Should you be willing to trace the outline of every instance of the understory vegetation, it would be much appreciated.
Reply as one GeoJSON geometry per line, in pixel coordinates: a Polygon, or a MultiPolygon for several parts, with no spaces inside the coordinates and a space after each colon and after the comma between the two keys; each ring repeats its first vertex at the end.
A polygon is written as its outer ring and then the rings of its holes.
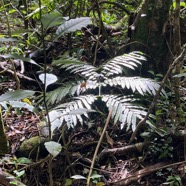
{"type": "Polygon", "coordinates": [[[15,185],[20,186],[46,186],[85,186],[152,185],[160,185],[181,186],[186,184],[186,140],[185,136],[186,132],[186,46],[186,2],[178,0],[165,0],[161,2],[154,0],[114,0],[102,1],[72,0],[68,1],[60,0],[51,1],[47,0],[12,0],[0,0],[0,7],[0,147],[0,185],[7,186],[15,185]]]}

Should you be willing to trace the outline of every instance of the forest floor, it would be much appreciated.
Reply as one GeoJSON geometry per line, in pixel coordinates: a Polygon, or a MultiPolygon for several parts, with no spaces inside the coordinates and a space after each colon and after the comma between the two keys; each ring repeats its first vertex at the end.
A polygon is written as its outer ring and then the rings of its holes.
{"type": "MultiPolygon", "coordinates": [[[[183,151],[184,142],[183,141],[183,137],[176,139],[176,145],[173,140],[169,146],[174,145],[174,152],[172,152],[172,157],[160,158],[159,153],[154,150],[155,148],[152,143],[147,143],[141,138],[134,144],[129,144],[129,140],[131,133],[125,131],[116,126],[110,125],[113,127],[108,127],[106,134],[102,142],[94,167],[93,174],[102,176],[101,178],[95,177],[92,181],[91,185],[101,186],[102,185],[127,185],[136,186],[140,185],[145,186],[155,185],[159,186],[163,185],[178,185],[179,181],[183,186],[186,181],[186,177],[185,172],[186,162],[184,162],[183,151]]],[[[47,152],[40,147],[40,151],[30,151],[34,147],[28,141],[27,146],[29,152],[20,151],[21,144],[26,140],[41,135],[37,125],[41,119],[41,114],[40,116],[26,110],[17,113],[13,110],[8,114],[4,115],[4,119],[10,148],[9,154],[3,156],[0,160],[1,170],[5,171],[15,176],[15,170],[20,171],[25,169],[25,174],[18,179],[27,186],[36,186],[40,185],[45,186],[49,186],[48,165],[47,152]],[[26,156],[32,162],[22,162],[20,158],[26,156]]],[[[87,177],[92,160],[94,152],[100,137],[101,130],[104,124],[101,121],[89,128],[88,126],[78,127],[68,130],[65,127],[65,132],[63,137],[61,137],[61,130],[55,132],[54,140],[59,140],[63,147],[61,153],[53,159],[53,174],[54,186],[66,186],[70,185],[75,186],[81,186],[86,185],[86,180],[81,179],[79,180],[71,179],[71,176],[78,175],[87,177]]],[[[3,184],[0,180],[0,185],[3,184]]],[[[167,150],[165,146],[165,151],[167,150]]]]}

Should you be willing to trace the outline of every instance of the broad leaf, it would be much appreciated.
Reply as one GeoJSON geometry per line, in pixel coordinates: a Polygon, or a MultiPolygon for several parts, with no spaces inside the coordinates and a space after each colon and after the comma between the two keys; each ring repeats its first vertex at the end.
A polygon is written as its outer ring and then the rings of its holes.
{"type": "Polygon", "coordinates": [[[19,101],[9,101],[9,104],[14,108],[25,108],[29,110],[27,111],[33,112],[34,108],[32,105],[30,105],[27,103],[19,101]]]}
{"type": "Polygon", "coordinates": [[[4,94],[0,96],[0,102],[6,101],[10,101],[19,100],[32,96],[35,94],[35,91],[27,90],[16,90],[12,92],[7,92],[4,94]]]}
{"type": "Polygon", "coordinates": [[[52,74],[47,73],[45,74],[40,74],[39,77],[40,81],[41,80],[44,85],[45,81],[45,77],[46,79],[45,90],[48,86],[49,85],[57,81],[57,76],[56,76],[52,74]]]}
{"type": "Polygon", "coordinates": [[[86,27],[89,23],[90,25],[91,18],[89,17],[82,17],[80,18],[71,19],[71,20],[65,22],[65,23],[58,27],[57,31],[56,32],[57,37],[59,37],[64,34],[67,33],[74,32],[78,30],[81,30],[82,27],[86,27]]]}
{"type": "Polygon", "coordinates": [[[54,26],[56,26],[62,24],[65,20],[62,15],[62,14],[56,11],[54,12],[52,12],[43,16],[42,17],[41,19],[44,29],[48,29],[54,26]]]}
{"type": "Polygon", "coordinates": [[[61,152],[62,148],[61,144],[53,141],[49,141],[51,142],[45,142],[45,144],[44,144],[46,149],[47,149],[49,153],[55,157],[56,156],[61,152]]]}

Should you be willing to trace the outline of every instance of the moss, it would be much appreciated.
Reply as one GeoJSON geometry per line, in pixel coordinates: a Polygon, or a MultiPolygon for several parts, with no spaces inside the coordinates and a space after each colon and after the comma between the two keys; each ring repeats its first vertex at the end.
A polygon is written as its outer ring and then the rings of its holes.
{"type": "Polygon", "coordinates": [[[36,137],[33,137],[24,141],[21,145],[19,149],[16,154],[18,156],[23,156],[27,157],[36,158],[37,156],[38,155],[43,157],[44,155],[45,157],[46,151],[46,150],[44,146],[44,142],[46,141],[46,138],[38,136],[34,136],[36,137]]]}

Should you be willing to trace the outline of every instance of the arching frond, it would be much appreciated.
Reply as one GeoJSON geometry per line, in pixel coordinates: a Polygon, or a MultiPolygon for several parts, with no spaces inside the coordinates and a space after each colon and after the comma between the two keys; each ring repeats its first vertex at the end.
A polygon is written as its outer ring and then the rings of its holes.
{"type": "Polygon", "coordinates": [[[66,103],[62,104],[56,107],[55,109],[58,113],[61,116],[59,117],[62,123],[65,122],[67,123],[68,127],[72,127],[76,126],[78,121],[82,124],[83,124],[83,119],[82,117],[83,115],[88,118],[87,112],[90,111],[92,111],[91,108],[92,103],[97,99],[96,96],[91,95],[88,95],[84,96],[80,96],[76,98],[74,99],[76,100],[66,103]],[[79,110],[80,108],[82,112],[80,115],[79,110]],[[76,111],[77,109],[77,113],[76,111]]]}
{"type": "Polygon", "coordinates": [[[107,84],[111,86],[115,86],[119,85],[120,86],[124,89],[125,88],[130,89],[134,92],[136,91],[142,95],[145,95],[143,94],[148,93],[152,95],[155,95],[157,90],[158,90],[159,86],[159,84],[154,80],[148,78],[136,77],[123,77],[119,76],[111,79],[106,79],[104,82],[107,84]]]}
{"type": "Polygon", "coordinates": [[[142,64],[141,63],[140,61],[144,61],[146,60],[144,56],[142,56],[142,54],[138,52],[130,52],[132,53],[121,55],[123,56],[118,56],[112,59],[102,66],[103,71],[101,72],[107,77],[115,74],[120,74],[122,73],[124,68],[128,68],[134,70],[135,70],[136,67],[139,67],[137,66],[142,64]]]}
{"type": "Polygon", "coordinates": [[[64,84],[58,88],[52,91],[48,92],[47,91],[46,98],[47,103],[52,105],[56,103],[59,103],[64,97],[68,95],[72,96],[76,94],[79,95],[80,91],[80,84],[82,83],[78,82],[75,85],[75,83],[70,81],[70,82],[64,84]]]}
{"type": "Polygon", "coordinates": [[[85,65],[86,63],[81,61],[76,58],[67,56],[63,55],[65,56],[63,56],[58,59],[53,61],[52,64],[54,66],[60,67],[61,68],[65,68],[67,64],[67,68],[69,65],[77,65],[75,64],[81,65],[85,65]]]}
{"type": "Polygon", "coordinates": [[[114,119],[114,123],[121,122],[121,129],[123,129],[126,124],[127,126],[127,131],[130,127],[134,131],[136,127],[136,124],[137,120],[142,119],[146,114],[145,108],[136,104],[133,104],[134,101],[137,101],[137,99],[129,97],[120,97],[116,95],[103,95],[102,97],[102,101],[104,101],[109,109],[109,110],[112,109],[112,118],[114,119]]]}
{"type": "Polygon", "coordinates": [[[57,60],[53,61],[52,65],[57,66],[61,67],[59,68],[64,68],[72,73],[81,75],[86,78],[89,79],[93,80],[94,78],[94,81],[99,74],[95,71],[97,70],[96,67],[93,66],[80,61],[81,60],[79,60],[75,58],[71,58],[63,57],[57,60]]]}

